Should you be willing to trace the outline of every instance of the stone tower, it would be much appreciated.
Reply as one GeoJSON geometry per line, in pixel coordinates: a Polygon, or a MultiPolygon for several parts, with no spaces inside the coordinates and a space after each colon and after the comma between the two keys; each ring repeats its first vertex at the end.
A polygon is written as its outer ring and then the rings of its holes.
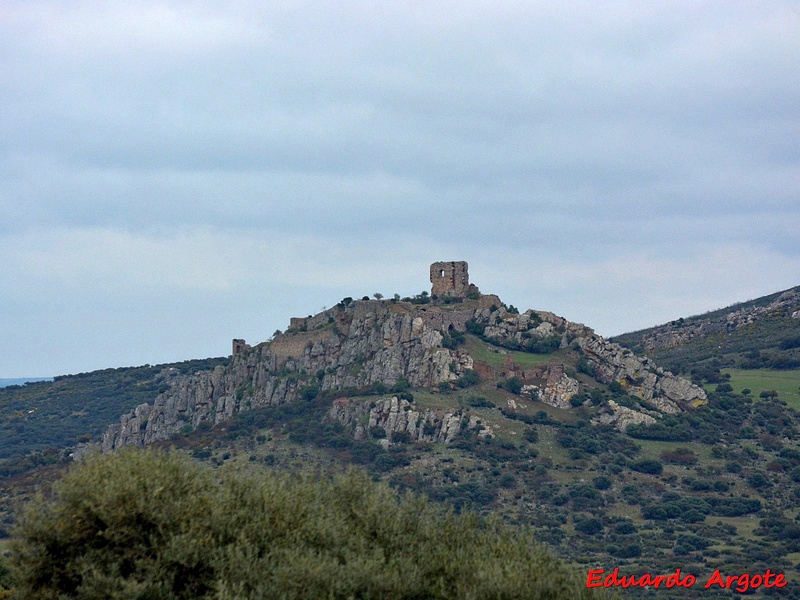
{"type": "Polygon", "coordinates": [[[431,295],[439,296],[466,297],[469,287],[468,264],[466,261],[452,261],[448,262],[436,262],[431,265],[430,270],[430,280],[432,284],[431,295]]]}
{"type": "Polygon", "coordinates": [[[232,339],[232,355],[235,356],[251,348],[245,341],[244,339],[232,339]]]}

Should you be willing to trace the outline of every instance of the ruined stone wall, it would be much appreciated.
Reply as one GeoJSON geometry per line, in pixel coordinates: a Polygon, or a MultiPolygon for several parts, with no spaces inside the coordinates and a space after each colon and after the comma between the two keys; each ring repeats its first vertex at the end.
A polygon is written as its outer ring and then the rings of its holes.
{"type": "Polygon", "coordinates": [[[308,318],[302,317],[290,317],[290,323],[289,328],[294,331],[303,330],[307,328],[308,318]]]}
{"type": "Polygon", "coordinates": [[[432,284],[432,289],[431,294],[437,296],[445,296],[466,297],[469,287],[468,264],[466,261],[452,261],[448,262],[437,262],[432,264],[430,268],[430,280],[432,284]]]}
{"type": "Polygon", "coordinates": [[[240,353],[250,349],[252,346],[248,345],[244,339],[232,339],[232,355],[235,356],[240,353]]]}

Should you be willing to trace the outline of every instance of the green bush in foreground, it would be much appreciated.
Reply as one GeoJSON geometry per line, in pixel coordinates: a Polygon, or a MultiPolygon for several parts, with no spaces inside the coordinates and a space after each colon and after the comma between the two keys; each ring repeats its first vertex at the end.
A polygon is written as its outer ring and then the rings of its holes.
{"type": "Polygon", "coordinates": [[[214,471],[175,454],[141,449],[90,458],[55,484],[51,498],[38,497],[24,511],[15,530],[11,559],[18,596],[23,599],[88,598],[212,598],[229,599],[262,598],[426,598],[565,598],[576,599],[592,597],[582,577],[571,573],[533,541],[529,532],[512,528],[495,519],[481,520],[473,514],[455,515],[410,494],[398,500],[393,491],[356,471],[332,478],[268,473],[255,474],[233,469],[214,471]]]}

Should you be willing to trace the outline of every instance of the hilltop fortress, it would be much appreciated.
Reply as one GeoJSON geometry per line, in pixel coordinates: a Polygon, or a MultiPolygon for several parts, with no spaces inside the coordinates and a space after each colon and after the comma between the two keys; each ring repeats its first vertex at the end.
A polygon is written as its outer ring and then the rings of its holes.
{"type": "MultiPolygon", "coordinates": [[[[599,407],[595,421],[624,429],[630,425],[653,423],[665,413],[675,413],[706,403],[704,390],[605,340],[589,328],[546,311],[527,310],[523,313],[505,305],[496,295],[482,293],[469,281],[468,266],[464,261],[434,262],[430,267],[431,293],[403,299],[344,300],[317,315],[291,319],[288,330],[252,347],[241,339],[233,339],[230,363],[192,376],[170,375],[166,391],[127,414],[105,432],[102,444],[104,452],[126,445],[146,445],[206,423],[219,424],[241,411],[316,397],[332,399],[330,417],[358,428],[364,419],[384,426],[388,431],[407,431],[414,440],[447,443],[463,428],[476,427],[476,422],[461,409],[421,409],[397,398],[365,404],[359,397],[385,395],[392,388],[409,387],[438,394],[479,383],[490,387],[513,378],[519,382],[519,399],[542,402],[567,410],[574,406],[572,400],[596,387],[617,383],[630,398],[641,398],[640,406],[622,406],[610,398],[599,407]],[[534,366],[518,366],[511,351],[541,355],[534,366]],[[486,355],[499,358],[488,361],[486,355]]],[[[509,396],[510,411],[518,402],[509,396]]],[[[492,433],[481,427],[482,436],[492,433]]]]}
{"type": "Polygon", "coordinates": [[[432,284],[431,297],[446,297],[459,298],[476,297],[480,295],[478,288],[476,286],[469,283],[468,264],[466,261],[453,261],[449,262],[435,262],[430,267],[430,280],[432,284]]]}

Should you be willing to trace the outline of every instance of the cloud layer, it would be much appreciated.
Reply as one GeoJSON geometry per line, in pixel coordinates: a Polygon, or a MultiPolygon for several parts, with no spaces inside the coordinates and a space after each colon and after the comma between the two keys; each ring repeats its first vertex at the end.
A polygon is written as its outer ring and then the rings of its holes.
{"type": "Polygon", "coordinates": [[[232,336],[261,341],[293,315],[308,314],[347,295],[413,293],[427,287],[427,264],[435,260],[466,259],[475,283],[520,307],[548,309],[612,335],[797,285],[800,268],[800,37],[800,10],[794,2],[649,4],[633,2],[564,5],[542,2],[339,3],[285,2],[178,3],[134,2],[5,2],[0,9],[0,250],[5,267],[0,274],[0,376],[44,375],[227,353],[232,336]]]}

